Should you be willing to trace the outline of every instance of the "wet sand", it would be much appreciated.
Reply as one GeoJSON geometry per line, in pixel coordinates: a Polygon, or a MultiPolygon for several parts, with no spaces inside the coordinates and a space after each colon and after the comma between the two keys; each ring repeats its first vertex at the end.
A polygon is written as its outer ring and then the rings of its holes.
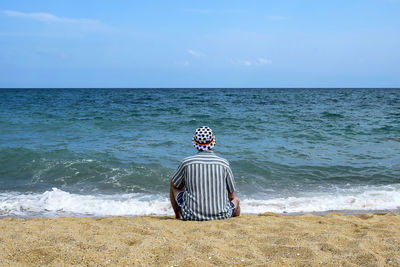
{"type": "Polygon", "coordinates": [[[42,218],[24,219],[6,218],[0,219],[0,266],[36,266],[40,265],[57,266],[133,266],[249,266],[253,265],[280,266],[400,266],[400,215],[395,213],[379,214],[344,215],[335,212],[322,216],[309,214],[296,216],[282,216],[270,213],[259,215],[248,215],[221,221],[195,222],[187,222],[176,220],[171,217],[120,217],[98,218],[42,218]]]}

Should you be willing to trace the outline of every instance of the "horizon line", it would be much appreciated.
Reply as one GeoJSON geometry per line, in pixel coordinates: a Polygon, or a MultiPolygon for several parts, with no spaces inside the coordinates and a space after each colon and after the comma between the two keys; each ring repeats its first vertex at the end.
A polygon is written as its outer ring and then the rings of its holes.
{"type": "Polygon", "coordinates": [[[0,87],[0,90],[9,89],[400,89],[400,87],[0,87]]]}

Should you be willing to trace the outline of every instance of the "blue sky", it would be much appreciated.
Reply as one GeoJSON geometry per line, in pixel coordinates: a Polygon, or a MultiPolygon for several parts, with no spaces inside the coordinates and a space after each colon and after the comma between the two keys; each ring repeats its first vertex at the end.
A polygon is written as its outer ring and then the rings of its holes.
{"type": "Polygon", "coordinates": [[[400,0],[300,1],[207,1],[124,1],[28,0],[17,1],[1,0],[0,5],[0,87],[232,87],[400,87],[400,0]]]}

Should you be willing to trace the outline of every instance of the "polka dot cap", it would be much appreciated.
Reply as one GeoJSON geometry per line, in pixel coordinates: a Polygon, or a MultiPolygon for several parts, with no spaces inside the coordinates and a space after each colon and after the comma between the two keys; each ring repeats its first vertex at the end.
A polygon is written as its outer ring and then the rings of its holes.
{"type": "Polygon", "coordinates": [[[195,132],[192,141],[193,145],[197,150],[201,151],[212,150],[212,149],[215,145],[215,137],[211,129],[207,126],[203,126],[195,130],[195,132]]]}

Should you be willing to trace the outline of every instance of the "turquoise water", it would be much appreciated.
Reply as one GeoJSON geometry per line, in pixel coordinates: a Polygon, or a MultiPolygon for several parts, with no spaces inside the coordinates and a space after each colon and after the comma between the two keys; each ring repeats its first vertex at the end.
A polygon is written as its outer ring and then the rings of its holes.
{"type": "Polygon", "coordinates": [[[248,213],[269,211],[280,212],[305,212],[309,211],[399,209],[400,202],[400,89],[2,89],[0,95],[0,215],[32,216],[85,215],[120,215],[173,214],[168,205],[169,180],[181,159],[196,152],[190,142],[195,128],[204,125],[211,126],[216,136],[215,153],[229,160],[236,179],[238,192],[248,213]]]}

